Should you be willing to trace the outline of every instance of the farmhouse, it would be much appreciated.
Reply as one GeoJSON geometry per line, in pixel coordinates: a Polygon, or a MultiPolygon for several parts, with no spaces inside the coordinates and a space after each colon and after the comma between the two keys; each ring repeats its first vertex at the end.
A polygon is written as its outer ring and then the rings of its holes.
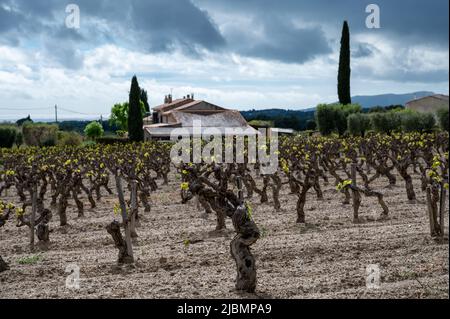
{"type": "Polygon", "coordinates": [[[439,109],[444,108],[449,108],[449,96],[445,95],[437,94],[438,95],[433,95],[410,101],[405,104],[406,108],[414,110],[420,112],[436,113],[439,109]]]}
{"type": "Polygon", "coordinates": [[[180,99],[173,100],[171,94],[165,97],[164,104],[158,106],[153,109],[152,115],[144,119],[144,130],[145,140],[170,140],[172,131],[177,128],[182,128],[189,132],[191,136],[200,129],[201,135],[208,129],[213,128],[220,131],[222,135],[237,135],[254,136],[258,134],[258,131],[251,127],[243,117],[239,111],[226,109],[208,102],[200,100],[195,100],[193,95],[189,95],[180,99]]]}

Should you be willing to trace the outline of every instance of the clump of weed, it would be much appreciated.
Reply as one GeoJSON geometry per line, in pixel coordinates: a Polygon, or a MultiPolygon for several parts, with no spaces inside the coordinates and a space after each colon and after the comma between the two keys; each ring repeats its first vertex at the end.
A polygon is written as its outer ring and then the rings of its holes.
{"type": "Polygon", "coordinates": [[[42,260],[42,255],[40,254],[36,254],[38,255],[27,256],[23,257],[18,260],[18,263],[22,265],[32,265],[37,263],[42,260]]]}

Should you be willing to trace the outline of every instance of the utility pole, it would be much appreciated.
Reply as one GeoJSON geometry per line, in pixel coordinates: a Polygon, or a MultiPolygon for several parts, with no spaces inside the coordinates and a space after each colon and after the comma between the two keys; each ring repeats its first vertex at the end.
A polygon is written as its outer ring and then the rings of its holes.
{"type": "Polygon", "coordinates": [[[58,123],[58,116],[57,109],[57,105],[55,105],[55,122],[58,123]]]}

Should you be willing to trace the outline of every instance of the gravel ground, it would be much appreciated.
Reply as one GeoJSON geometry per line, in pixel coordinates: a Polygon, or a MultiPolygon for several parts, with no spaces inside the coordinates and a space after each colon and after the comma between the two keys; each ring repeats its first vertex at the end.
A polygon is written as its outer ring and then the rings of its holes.
{"type": "MultiPolygon", "coordinates": [[[[306,206],[307,225],[296,225],[296,196],[289,194],[285,186],[280,197],[283,210],[277,213],[270,204],[259,204],[256,197],[251,200],[255,219],[264,236],[251,247],[257,263],[258,281],[256,294],[239,294],[234,290],[235,266],[229,251],[229,243],[233,236],[231,220],[227,220],[228,231],[215,232],[215,216],[204,216],[195,203],[181,204],[177,179],[152,194],[153,207],[151,213],[140,212],[142,219],[134,249],[136,265],[120,267],[116,265],[117,251],[104,227],[114,219],[113,208],[116,196],[104,196],[96,209],[91,210],[85,199],[85,218],[77,218],[76,206],[71,202],[68,211],[69,225],[61,229],[56,213],[51,223],[51,248],[47,251],[30,253],[28,246],[28,228],[16,228],[14,220],[10,220],[0,231],[0,254],[9,264],[11,269],[0,274],[0,298],[396,298],[449,298],[449,253],[448,239],[442,244],[430,238],[425,199],[416,176],[415,187],[419,199],[417,204],[408,203],[401,179],[393,189],[383,188],[388,183],[381,178],[373,186],[384,193],[390,212],[389,220],[377,220],[382,211],[375,199],[364,197],[360,211],[362,223],[352,224],[352,206],[342,205],[342,195],[337,193],[333,185],[323,186],[324,200],[318,201],[313,193],[309,194],[306,206]],[[367,289],[366,284],[366,267],[372,264],[378,265],[381,273],[381,283],[379,289],[367,289]],[[72,264],[80,266],[80,289],[66,289],[66,267],[72,264]],[[35,262],[23,264],[24,258],[37,256],[35,262]]],[[[18,200],[12,196],[1,198],[7,201],[18,200]]]]}

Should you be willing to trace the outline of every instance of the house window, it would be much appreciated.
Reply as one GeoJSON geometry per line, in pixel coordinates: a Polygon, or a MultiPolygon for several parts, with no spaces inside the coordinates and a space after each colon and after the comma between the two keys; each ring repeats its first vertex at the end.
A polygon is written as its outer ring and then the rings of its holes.
{"type": "Polygon", "coordinates": [[[158,124],[159,122],[159,118],[157,112],[154,112],[152,116],[153,122],[153,124],[158,124]]]}

